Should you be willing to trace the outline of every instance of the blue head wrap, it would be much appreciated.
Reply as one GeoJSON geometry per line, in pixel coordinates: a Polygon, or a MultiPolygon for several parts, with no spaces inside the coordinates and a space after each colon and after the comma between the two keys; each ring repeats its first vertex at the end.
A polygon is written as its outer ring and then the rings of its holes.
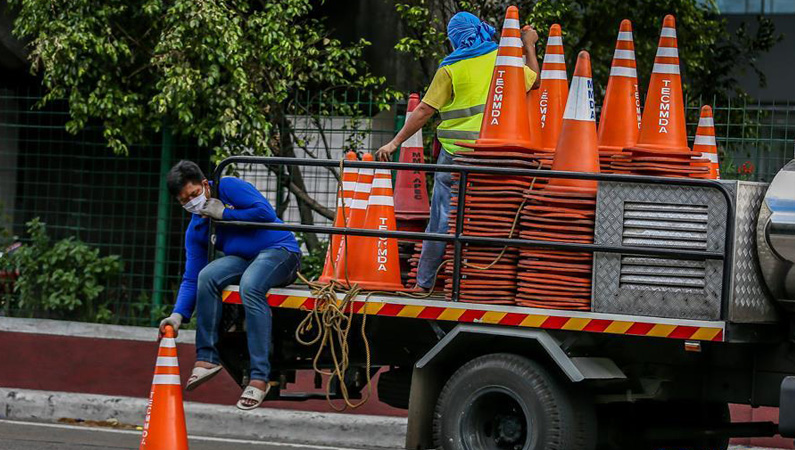
{"type": "Polygon", "coordinates": [[[458,61],[483,55],[497,49],[498,45],[491,39],[495,32],[494,28],[469,12],[459,12],[452,17],[447,26],[448,39],[451,41],[454,51],[447,56],[441,61],[440,66],[450,65],[458,61]]]}

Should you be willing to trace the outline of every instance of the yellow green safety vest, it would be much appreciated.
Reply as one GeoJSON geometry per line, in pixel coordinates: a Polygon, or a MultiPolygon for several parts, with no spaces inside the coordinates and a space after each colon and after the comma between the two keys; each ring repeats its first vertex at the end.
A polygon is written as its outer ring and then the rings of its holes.
{"type": "Polygon", "coordinates": [[[437,136],[442,146],[448,153],[453,154],[459,151],[469,151],[470,149],[455,145],[456,141],[473,142],[478,138],[485,106],[497,53],[497,49],[484,55],[459,61],[447,67],[449,71],[452,81],[453,98],[451,103],[442,107],[440,113],[442,121],[437,128],[437,136]]]}

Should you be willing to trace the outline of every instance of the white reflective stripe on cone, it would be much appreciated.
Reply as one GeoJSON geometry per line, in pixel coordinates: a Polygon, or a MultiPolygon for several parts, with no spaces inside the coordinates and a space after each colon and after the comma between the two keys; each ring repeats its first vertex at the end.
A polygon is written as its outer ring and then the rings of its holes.
{"type": "Polygon", "coordinates": [[[353,209],[366,210],[368,202],[367,200],[358,199],[354,199],[351,203],[350,208],[353,209]]]}
{"type": "Polygon", "coordinates": [[[495,65],[498,66],[521,67],[525,66],[521,57],[508,56],[497,56],[495,65]]]}
{"type": "Polygon", "coordinates": [[[342,187],[344,191],[350,191],[355,190],[356,182],[354,181],[343,181],[342,185],[344,185],[342,187]]]}
{"type": "Polygon", "coordinates": [[[554,45],[563,45],[562,38],[561,36],[550,36],[547,41],[547,46],[554,45]]]}
{"type": "Polygon", "coordinates": [[[709,159],[711,163],[713,163],[717,164],[718,162],[718,157],[717,153],[708,153],[704,152],[706,153],[702,153],[701,158],[705,158],[709,159]]]}
{"type": "Polygon", "coordinates": [[[153,380],[152,385],[175,385],[179,386],[181,383],[179,375],[171,374],[155,374],[153,380]]]}
{"type": "Polygon", "coordinates": [[[369,205],[386,206],[394,206],[394,201],[392,196],[372,195],[369,200],[369,205]]]}
{"type": "Polygon", "coordinates": [[[694,145],[716,146],[716,140],[715,136],[703,135],[696,135],[694,141],[694,145]]]}
{"type": "Polygon", "coordinates": [[[552,79],[567,80],[567,76],[566,71],[562,70],[541,70],[541,79],[552,79]]]}
{"type": "Polygon", "coordinates": [[[637,78],[637,72],[635,68],[618,66],[613,66],[610,72],[610,76],[617,76],[637,78]]]}
{"type": "Polygon", "coordinates": [[[663,27],[661,33],[661,37],[667,37],[676,38],[676,30],[675,28],[667,27],[663,27]]]}
{"type": "Polygon", "coordinates": [[[177,367],[179,366],[177,357],[158,356],[156,362],[156,366],[167,367],[177,367]]]}
{"type": "Polygon", "coordinates": [[[633,60],[634,62],[635,58],[635,54],[633,50],[626,50],[616,49],[614,53],[614,59],[633,60]]]}
{"type": "Polygon", "coordinates": [[[678,64],[667,64],[655,63],[653,67],[652,73],[667,74],[680,74],[680,69],[678,64]]]}
{"type": "MultiPolygon", "coordinates": [[[[423,148],[422,137],[422,132],[420,128],[418,131],[417,131],[405,141],[401,144],[401,148],[418,148],[416,147],[423,148]]],[[[414,112],[407,112],[405,118],[405,122],[408,122],[409,118],[414,112]]]]}
{"type": "Polygon", "coordinates": [[[504,21],[503,28],[519,29],[520,27],[519,26],[520,24],[518,19],[506,18],[504,21]]]}
{"type": "Polygon", "coordinates": [[[656,56],[661,57],[677,57],[678,59],[678,48],[674,47],[658,47],[657,53],[656,56]]]}
{"type": "Polygon", "coordinates": [[[354,191],[360,193],[369,193],[371,190],[371,183],[357,183],[355,188],[354,191]]]}
{"type": "Polygon", "coordinates": [[[547,53],[546,53],[543,60],[543,63],[558,63],[565,64],[565,58],[563,54],[547,53]]]}
{"type": "Polygon", "coordinates": [[[169,348],[174,348],[176,347],[175,340],[174,338],[162,338],[160,343],[160,347],[169,348]]]}
{"type": "Polygon", "coordinates": [[[571,83],[570,93],[566,105],[563,116],[563,120],[595,121],[595,115],[592,86],[593,86],[591,78],[585,77],[574,76],[571,83]]]}
{"type": "Polygon", "coordinates": [[[698,127],[714,127],[714,121],[713,117],[701,117],[698,124],[698,127]]]}
{"type": "Polygon", "coordinates": [[[623,31],[618,33],[618,37],[617,40],[620,41],[633,41],[633,36],[632,32],[623,32],[623,31]]]}
{"type": "Polygon", "coordinates": [[[499,43],[499,47],[511,47],[522,48],[523,46],[521,38],[513,37],[501,37],[499,43]]]}
{"type": "Polygon", "coordinates": [[[391,178],[375,178],[373,181],[372,187],[375,188],[390,188],[392,187],[391,178]]]}

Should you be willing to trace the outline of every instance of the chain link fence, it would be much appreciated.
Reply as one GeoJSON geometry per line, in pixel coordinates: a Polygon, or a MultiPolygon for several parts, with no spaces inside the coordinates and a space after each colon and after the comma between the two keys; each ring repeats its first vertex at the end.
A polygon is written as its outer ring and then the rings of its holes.
{"type": "MultiPolygon", "coordinates": [[[[102,320],[115,323],[149,325],[172,307],[180,281],[184,262],[184,233],[189,217],[164,190],[164,173],[179,159],[195,160],[210,175],[210,151],[167,133],[153,134],[145,145],[131,146],[129,157],[113,155],[103,142],[101,127],[95,126],[73,136],[63,129],[69,118],[65,103],[53,103],[42,109],[35,107],[40,97],[0,90],[0,223],[5,231],[5,241],[0,235],[0,252],[13,241],[27,242],[26,223],[38,217],[45,224],[53,241],[73,237],[99,250],[100,255],[118,255],[124,269],[105,280],[99,300],[110,313],[102,320]]],[[[340,159],[346,150],[371,151],[388,141],[403,122],[405,102],[394,103],[390,111],[381,112],[363,96],[347,93],[333,102],[319,101],[317,95],[297,100],[283,132],[290,133],[293,155],[301,157],[340,159]],[[341,105],[320,110],[313,104],[341,105]]],[[[792,156],[795,149],[795,105],[750,103],[746,101],[712,99],[723,178],[769,181],[792,156]]],[[[286,222],[328,224],[334,212],[338,173],[322,167],[300,173],[302,188],[296,191],[293,175],[238,167],[238,174],[253,183],[269,197],[286,222]],[[309,208],[300,197],[304,194],[316,204],[309,208]]],[[[0,315],[96,320],[67,310],[19,304],[12,289],[14,273],[4,272],[0,263],[0,315]]],[[[695,134],[700,101],[688,108],[688,133],[695,134]]]]}

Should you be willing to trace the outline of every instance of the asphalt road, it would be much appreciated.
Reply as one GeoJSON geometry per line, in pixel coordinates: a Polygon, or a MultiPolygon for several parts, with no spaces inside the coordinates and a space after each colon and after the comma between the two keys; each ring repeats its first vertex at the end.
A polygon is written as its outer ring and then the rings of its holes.
{"type": "MultiPolygon", "coordinates": [[[[0,420],[0,450],[86,450],[109,449],[138,449],[140,441],[141,431],[92,428],[59,424],[20,422],[0,420]]],[[[315,445],[308,445],[203,437],[190,438],[190,450],[352,450],[359,450],[342,447],[315,445]]]]}

